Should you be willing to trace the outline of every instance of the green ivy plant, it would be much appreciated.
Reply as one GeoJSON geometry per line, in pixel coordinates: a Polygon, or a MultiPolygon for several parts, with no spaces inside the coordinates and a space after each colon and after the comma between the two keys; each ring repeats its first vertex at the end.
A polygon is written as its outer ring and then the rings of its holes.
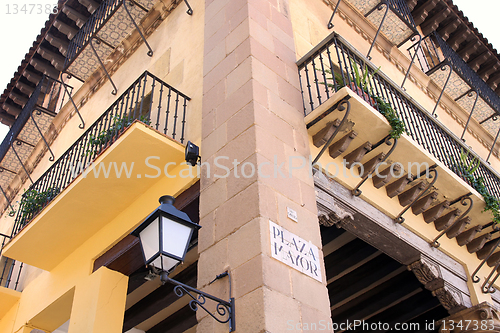
{"type": "MultiPolygon", "coordinates": [[[[132,124],[136,118],[129,118],[126,114],[121,116],[115,115],[112,119],[112,124],[108,129],[101,132],[95,135],[91,134],[89,137],[87,153],[88,154],[94,151],[96,147],[105,147],[113,138],[113,137],[132,124]]],[[[147,125],[150,125],[150,119],[145,115],[142,115],[137,119],[147,125]]]]}
{"type": "Polygon", "coordinates": [[[399,139],[402,134],[406,132],[406,129],[403,121],[399,117],[395,110],[394,110],[390,104],[380,97],[372,94],[372,97],[375,101],[379,111],[386,119],[389,123],[391,127],[390,133],[389,133],[392,138],[399,139]]]}
{"type": "Polygon", "coordinates": [[[59,194],[60,189],[56,187],[49,187],[46,191],[29,190],[24,193],[22,201],[19,210],[22,222],[30,219],[37,213],[49,202],[59,194]]]}
{"type": "Polygon", "coordinates": [[[469,160],[469,152],[461,149],[460,156],[460,161],[456,164],[459,172],[483,198],[485,202],[485,207],[483,212],[490,211],[493,216],[493,222],[500,223],[500,204],[499,200],[490,193],[486,187],[484,183],[484,179],[482,176],[474,175],[480,165],[480,159],[472,156],[469,160]]]}

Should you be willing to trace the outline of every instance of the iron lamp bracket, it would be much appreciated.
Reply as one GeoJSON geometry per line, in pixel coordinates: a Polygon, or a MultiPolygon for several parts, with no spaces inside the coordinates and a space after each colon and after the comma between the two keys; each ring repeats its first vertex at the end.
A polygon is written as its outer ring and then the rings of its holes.
{"type": "Polygon", "coordinates": [[[229,286],[230,284],[229,292],[230,300],[226,301],[175,280],[168,277],[168,272],[162,272],[160,277],[163,284],[168,283],[175,285],[174,290],[175,294],[179,297],[186,295],[192,299],[189,303],[190,308],[194,311],[197,311],[200,307],[208,313],[213,318],[220,323],[229,323],[229,332],[235,331],[235,301],[233,297],[231,297],[231,281],[229,272],[226,271],[215,278],[211,283],[226,276],[229,276],[229,286]],[[205,305],[207,298],[217,303],[216,308],[216,313],[214,314],[207,309],[205,305]]]}

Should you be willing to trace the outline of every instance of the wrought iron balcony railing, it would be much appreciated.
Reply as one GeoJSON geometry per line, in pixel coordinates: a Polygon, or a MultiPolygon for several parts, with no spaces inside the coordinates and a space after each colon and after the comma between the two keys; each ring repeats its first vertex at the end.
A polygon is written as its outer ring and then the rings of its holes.
{"type": "Polygon", "coordinates": [[[66,56],[64,67],[66,69],[69,65],[83,48],[88,44],[90,40],[101,28],[120,6],[123,0],[104,0],[101,4],[82,27],[73,38],[70,42],[66,56]]]}
{"type": "MultiPolygon", "coordinates": [[[[44,75],[27,102],[6,136],[0,145],[0,161],[2,160],[12,144],[18,136],[21,131],[25,126],[34,111],[43,112],[49,115],[55,116],[58,111],[64,104],[67,100],[67,95],[62,86],[60,81],[54,79],[44,75]]],[[[67,86],[69,95],[71,94],[73,87],[67,86]]]]}
{"type": "MultiPolygon", "coordinates": [[[[422,71],[429,74],[439,69],[445,64],[450,64],[463,80],[467,82],[470,87],[478,92],[481,97],[490,104],[495,111],[500,112],[500,98],[462,58],[441,38],[437,32],[433,32],[425,37],[422,41],[422,55],[417,57],[422,71]]],[[[411,56],[415,51],[415,46],[409,49],[411,56]]]]}
{"type": "Polygon", "coordinates": [[[408,6],[407,2],[403,0],[389,0],[388,2],[393,9],[394,13],[395,12],[412,27],[416,27],[410,8],[408,6]]]}
{"type": "MultiPolygon", "coordinates": [[[[420,39],[420,35],[417,29],[410,9],[405,0],[345,0],[355,7],[372,23],[378,28],[366,57],[371,60],[370,54],[381,31],[392,42],[399,47],[404,44],[407,40],[416,36],[420,39]]],[[[332,22],[342,0],[337,0],[336,4],[327,26],[331,30],[334,26],[332,22]]],[[[333,0],[325,1],[333,6],[333,0]]],[[[413,63],[413,58],[410,66],[411,67],[413,63]]]]}
{"type": "Polygon", "coordinates": [[[0,287],[11,288],[9,289],[18,290],[23,264],[22,262],[19,262],[2,256],[2,248],[6,245],[7,241],[10,237],[6,235],[0,234],[0,287]]]}
{"type": "Polygon", "coordinates": [[[37,213],[62,191],[106,148],[113,144],[124,131],[134,120],[138,120],[175,139],[184,142],[184,133],[186,121],[187,102],[191,99],[153,75],[146,71],[90,126],[80,138],[75,141],[67,151],[63,153],[51,167],[24,193],[16,216],[15,225],[12,236],[16,235],[37,213]]]}
{"type": "MultiPolygon", "coordinates": [[[[469,180],[461,174],[457,168],[462,152],[469,152],[469,149],[459,138],[444,127],[410,96],[388,77],[367,60],[362,54],[336,33],[333,33],[297,62],[303,99],[304,115],[308,114],[322,104],[335,93],[344,86],[350,87],[354,91],[378,111],[378,104],[371,96],[375,96],[390,104],[405,124],[407,134],[417,143],[464,180],[472,186],[469,180]],[[357,76],[361,84],[355,82],[357,76]],[[366,72],[365,83],[363,77],[366,72]],[[355,75],[357,70],[360,75],[355,75]]],[[[476,158],[481,161],[476,174],[483,178],[486,187],[493,196],[500,198],[500,178],[496,172],[473,152],[469,153],[469,158],[476,158]]]]}

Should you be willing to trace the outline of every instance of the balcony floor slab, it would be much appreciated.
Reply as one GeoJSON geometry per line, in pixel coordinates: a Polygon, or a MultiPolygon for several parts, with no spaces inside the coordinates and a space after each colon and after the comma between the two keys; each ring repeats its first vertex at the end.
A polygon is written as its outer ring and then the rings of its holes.
{"type": "Polygon", "coordinates": [[[17,303],[21,296],[21,292],[13,290],[8,288],[2,287],[0,287],[0,318],[1,318],[17,303]]]}
{"type": "MultiPolygon", "coordinates": [[[[351,111],[347,121],[348,125],[337,134],[334,142],[341,138],[352,129],[359,133],[353,140],[348,149],[339,157],[332,159],[326,150],[319,162],[323,168],[329,163],[334,162],[339,168],[335,179],[347,188],[354,189],[361,179],[356,168],[342,170],[342,163],[344,156],[368,141],[373,144],[387,136],[391,128],[385,118],[349,88],[342,89],[304,118],[307,125],[317,119],[322,118],[307,129],[310,135],[310,145],[313,158],[319,152],[320,148],[316,148],[312,143],[312,136],[324,128],[327,123],[343,117],[344,113],[336,110],[321,118],[324,113],[333,105],[345,97],[350,95],[351,111]]],[[[437,200],[454,200],[470,192],[475,203],[469,215],[473,218],[472,225],[487,224],[491,219],[490,213],[482,213],[484,202],[481,196],[465,182],[410,137],[404,133],[398,141],[396,149],[389,158],[388,163],[398,162],[402,164],[406,173],[409,163],[418,163],[423,166],[437,164],[439,176],[434,186],[440,194],[437,200]]],[[[368,179],[360,189],[364,192],[360,196],[391,217],[395,218],[403,208],[399,203],[397,197],[389,198],[384,187],[377,189],[373,187],[371,179],[368,179]]],[[[386,152],[391,148],[383,143],[381,146],[367,153],[361,162],[366,162],[381,152],[386,152]]],[[[417,174],[416,165],[413,165],[411,169],[413,175],[417,174]]],[[[460,203],[451,207],[460,208],[460,203]]],[[[379,168],[384,170],[387,165],[379,168]]],[[[331,173],[338,170],[332,169],[331,173]]]]}
{"type": "Polygon", "coordinates": [[[166,192],[174,194],[180,189],[188,186],[196,180],[192,177],[183,177],[178,174],[192,167],[180,164],[184,161],[184,146],[149,127],[136,121],[120,138],[104,151],[86,171],[86,176],[80,175],[36,216],[33,220],[10,241],[4,249],[5,256],[45,270],[49,271],[111,221],[145,192],[160,181],[167,181],[166,192]],[[126,165],[130,170],[128,175],[124,172],[119,176],[118,170],[126,165]],[[102,171],[106,168],[110,171],[107,177],[102,171]],[[167,178],[163,165],[168,174],[167,178]]]}

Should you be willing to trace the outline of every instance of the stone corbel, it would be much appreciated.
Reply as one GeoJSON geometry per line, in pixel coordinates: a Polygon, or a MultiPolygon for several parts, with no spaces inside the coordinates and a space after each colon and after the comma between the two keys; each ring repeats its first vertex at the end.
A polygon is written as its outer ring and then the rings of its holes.
{"type": "Polygon", "coordinates": [[[337,205],[335,204],[328,207],[328,211],[318,206],[318,216],[320,224],[326,227],[336,226],[340,228],[342,224],[349,221],[353,221],[354,219],[353,215],[349,212],[343,209],[337,205]]]}
{"type": "Polygon", "coordinates": [[[498,311],[486,302],[482,303],[477,305],[463,310],[452,315],[438,322],[439,330],[440,333],[466,333],[470,332],[485,333],[500,333],[500,317],[498,311]]]}
{"type": "Polygon", "coordinates": [[[462,293],[454,287],[448,283],[444,281],[444,286],[433,291],[432,290],[432,295],[438,298],[440,302],[443,306],[451,315],[468,308],[464,304],[462,293]]]}
{"type": "Polygon", "coordinates": [[[433,296],[437,297],[442,305],[451,315],[467,308],[462,296],[462,292],[443,279],[440,266],[436,263],[427,257],[422,257],[417,261],[407,266],[408,270],[413,272],[417,278],[424,286],[428,290],[432,292],[433,296]]]}

